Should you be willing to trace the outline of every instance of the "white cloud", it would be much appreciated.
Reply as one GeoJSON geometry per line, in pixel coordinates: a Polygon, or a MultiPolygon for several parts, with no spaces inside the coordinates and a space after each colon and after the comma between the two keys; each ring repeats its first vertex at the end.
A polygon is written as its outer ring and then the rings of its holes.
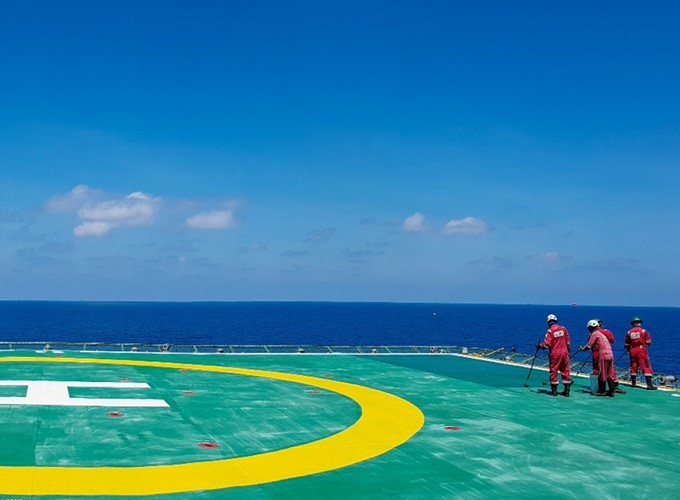
{"type": "Polygon", "coordinates": [[[446,223],[442,231],[444,234],[457,236],[480,235],[488,232],[488,226],[483,220],[472,217],[466,217],[462,219],[452,219],[446,223]]]}
{"type": "Polygon", "coordinates": [[[94,221],[86,222],[80,224],[73,229],[73,234],[77,237],[81,238],[88,237],[99,237],[103,236],[116,226],[108,222],[94,221]]]}
{"type": "Polygon", "coordinates": [[[110,222],[114,227],[125,226],[133,226],[146,225],[152,222],[160,204],[160,199],[151,197],[141,192],[134,192],[119,200],[111,200],[96,204],[87,204],[81,207],[77,213],[80,219],[88,221],[110,222]]]}
{"type": "Polygon", "coordinates": [[[205,229],[214,230],[231,228],[235,226],[235,222],[234,215],[232,210],[213,210],[215,211],[202,212],[187,218],[186,223],[187,226],[195,229],[205,229]]]}
{"type": "Polygon", "coordinates": [[[161,205],[161,199],[141,192],[134,192],[124,197],[116,198],[106,194],[102,191],[92,189],[85,185],[77,185],[68,194],[52,197],[46,204],[46,209],[50,212],[75,212],[80,222],[73,230],[73,234],[78,238],[103,236],[116,228],[128,226],[138,226],[151,224],[161,205]]]}
{"type": "Polygon", "coordinates": [[[46,207],[49,212],[70,212],[75,211],[84,204],[92,202],[101,196],[102,192],[98,190],[94,190],[85,185],[79,185],[74,187],[71,191],[64,195],[55,196],[46,202],[46,207]]]}
{"type": "Polygon", "coordinates": [[[240,203],[241,199],[221,200],[217,209],[213,210],[198,208],[207,203],[215,204],[217,200],[172,200],[168,202],[140,191],[136,191],[124,196],[113,195],[100,190],[92,189],[85,185],[78,185],[65,194],[52,197],[45,205],[47,211],[55,213],[63,212],[76,214],[77,224],[73,229],[73,233],[77,238],[100,237],[120,228],[135,226],[146,226],[155,223],[162,207],[169,216],[179,215],[186,226],[196,229],[215,230],[228,229],[236,226],[235,209],[240,203]],[[187,217],[187,213],[195,215],[187,217]]]}
{"type": "Polygon", "coordinates": [[[412,215],[406,218],[403,222],[403,229],[408,232],[418,232],[424,230],[424,224],[425,218],[423,214],[417,212],[412,215]]]}

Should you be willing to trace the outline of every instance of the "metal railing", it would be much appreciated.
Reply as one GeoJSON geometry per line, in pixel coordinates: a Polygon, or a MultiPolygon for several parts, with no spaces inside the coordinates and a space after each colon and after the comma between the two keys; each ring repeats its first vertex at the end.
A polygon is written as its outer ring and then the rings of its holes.
{"type": "MultiPolygon", "coordinates": [[[[209,345],[187,344],[121,343],[93,342],[66,342],[22,341],[16,342],[0,341],[0,353],[4,351],[35,351],[44,352],[69,351],[92,352],[205,354],[338,354],[361,355],[430,355],[453,354],[508,363],[523,366],[530,366],[535,356],[501,348],[495,349],[449,345],[443,346],[407,345],[347,345],[341,346],[319,345],[235,345],[219,344],[209,345]]],[[[670,375],[655,375],[653,379],[655,384],[671,388],[680,388],[680,382],[677,377],[670,375]]],[[[590,374],[591,362],[584,359],[570,361],[572,373],[590,374]]],[[[535,358],[534,369],[548,369],[547,355],[542,353],[535,358]]],[[[617,368],[617,375],[620,381],[630,381],[630,373],[627,369],[617,368]]]]}

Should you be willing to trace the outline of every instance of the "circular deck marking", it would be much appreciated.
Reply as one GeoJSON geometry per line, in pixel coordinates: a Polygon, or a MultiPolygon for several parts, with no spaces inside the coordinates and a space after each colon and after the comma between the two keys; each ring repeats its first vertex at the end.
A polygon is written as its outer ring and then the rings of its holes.
{"type": "Polygon", "coordinates": [[[77,363],[181,369],[259,377],[314,386],[348,397],[361,406],[361,416],[353,425],[338,433],[310,443],[249,456],[219,460],[156,466],[114,467],[0,466],[0,494],[21,496],[44,495],[80,496],[147,495],[167,494],[203,490],[211,490],[253,485],[309,475],[337,469],[376,457],[407,441],[422,427],[424,420],[422,412],[410,402],[388,393],[355,384],[302,375],[242,368],[157,361],[75,358],[0,357],[0,362],[77,363]]]}

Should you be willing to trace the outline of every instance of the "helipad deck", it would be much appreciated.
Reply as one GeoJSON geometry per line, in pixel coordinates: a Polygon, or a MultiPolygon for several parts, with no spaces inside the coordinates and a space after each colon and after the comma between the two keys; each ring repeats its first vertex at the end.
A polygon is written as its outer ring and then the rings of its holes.
{"type": "Polygon", "coordinates": [[[0,354],[0,498],[106,498],[141,495],[159,499],[288,498],[466,498],[523,497],[675,498],[680,484],[680,398],[677,392],[634,389],[613,398],[595,398],[587,392],[587,378],[577,379],[570,398],[548,396],[543,385],[547,373],[533,370],[530,389],[524,388],[527,368],[446,354],[404,355],[222,355],[13,351],[0,354]]]}

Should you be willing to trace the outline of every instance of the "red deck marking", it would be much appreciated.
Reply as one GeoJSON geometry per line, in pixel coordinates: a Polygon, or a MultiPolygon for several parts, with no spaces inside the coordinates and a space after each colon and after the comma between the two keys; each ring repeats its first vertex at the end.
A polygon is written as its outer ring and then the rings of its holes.
{"type": "Polygon", "coordinates": [[[307,392],[310,394],[318,394],[321,392],[318,390],[308,390],[307,392]]]}
{"type": "Polygon", "coordinates": [[[120,378],[120,382],[129,382],[129,378],[120,378]]]}
{"type": "Polygon", "coordinates": [[[447,430],[452,431],[456,431],[461,430],[461,427],[455,426],[445,426],[444,429],[447,430]]]}
{"type": "Polygon", "coordinates": [[[194,394],[194,392],[192,391],[182,391],[182,395],[187,396],[195,395],[194,394]]]}
{"type": "Polygon", "coordinates": [[[326,374],[322,376],[325,378],[329,378],[328,379],[335,377],[334,376],[330,374],[326,374]]]}
{"type": "Polygon", "coordinates": [[[121,417],[125,415],[121,412],[117,412],[113,411],[114,412],[109,412],[108,411],[107,416],[112,417],[121,417]]]}
{"type": "Polygon", "coordinates": [[[209,449],[214,449],[219,448],[219,444],[216,443],[202,442],[198,444],[200,448],[209,449]]]}
{"type": "Polygon", "coordinates": [[[189,371],[186,369],[180,369],[180,373],[186,373],[189,371]]]}

